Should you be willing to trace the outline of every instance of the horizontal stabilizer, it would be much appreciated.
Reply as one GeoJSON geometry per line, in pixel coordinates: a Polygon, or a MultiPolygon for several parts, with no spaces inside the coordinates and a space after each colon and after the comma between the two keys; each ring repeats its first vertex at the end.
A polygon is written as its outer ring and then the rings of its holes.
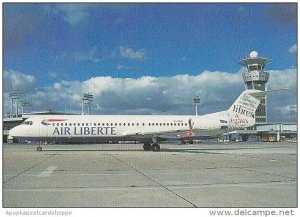
{"type": "Polygon", "coordinates": [[[262,91],[250,93],[248,94],[254,97],[261,97],[269,94],[275,92],[283,91],[287,91],[290,89],[286,88],[281,88],[283,89],[278,89],[270,90],[262,91]]]}

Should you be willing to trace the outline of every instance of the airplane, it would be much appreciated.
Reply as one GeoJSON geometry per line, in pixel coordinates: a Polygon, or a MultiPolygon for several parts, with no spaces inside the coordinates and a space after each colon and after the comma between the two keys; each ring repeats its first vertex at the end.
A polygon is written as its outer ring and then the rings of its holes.
{"type": "MultiPolygon", "coordinates": [[[[92,143],[124,141],[140,141],[143,145],[144,151],[160,151],[160,147],[159,142],[167,140],[170,135],[183,134],[192,134],[193,136],[214,137],[216,138],[229,131],[239,129],[243,129],[255,125],[255,112],[262,98],[270,91],[250,90],[244,90],[241,94],[231,106],[228,110],[213,113],[199,116],[191,115],[79,115],[34,115],[25,120],[22,124],[13,128],[9,132],[10,137],[24,141],[34,141],[38,143],[44,142],[55,143],[61,142],[70,143],[92,143]]],[[[41,151],[42,147],[38,146],[37,150],[41,151]]]]}

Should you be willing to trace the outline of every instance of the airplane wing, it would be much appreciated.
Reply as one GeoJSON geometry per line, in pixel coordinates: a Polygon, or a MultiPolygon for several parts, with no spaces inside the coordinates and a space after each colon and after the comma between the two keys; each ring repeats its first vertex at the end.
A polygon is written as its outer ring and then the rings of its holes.
{"type": "Polygon", "coordinates": [[[184,134],[187,135],[188,135],[189,132],[191,134],[192,131],[187,129],[188,130],[178,130],[170,131],[160,132],[150,133],[143,133],[127,134],[123,135],[126,136],[130,137],[134,139],[147,139],[152,140],[150,139],[155,138],[159,140],[166,140],[170,138],[171,136],[184,134]]]}
{"type": "Polygon", "coordinates": [[[128,137],[139,140],[151,140],[154,138],[158,140],[164,141],[176,138],[181,139],[186,139],[191,138],[189,139],[196,138],[200,138],[204,139],[209,138],[216,138],[226,132],[223,130],[218,129],[210,130],[205,129],[201,130],[194,130],[187,129],[185,130],[180,130],[168,131],[156,133],[143,133],[127,134],[123,135],[128,137]]]}

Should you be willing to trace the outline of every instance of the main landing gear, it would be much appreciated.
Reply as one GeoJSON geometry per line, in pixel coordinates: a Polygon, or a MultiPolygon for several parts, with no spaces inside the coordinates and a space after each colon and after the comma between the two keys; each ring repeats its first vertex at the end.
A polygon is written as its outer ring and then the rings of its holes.
{"type": "Polygon", "coordinates": [[[149,150],[156,151],[154,152],[160,151],[160,147],[158,143],[154,143],[152,144],[149,142],[145,142],[143,146],[144,150],[147,151],[151,151],[149,150]]]}

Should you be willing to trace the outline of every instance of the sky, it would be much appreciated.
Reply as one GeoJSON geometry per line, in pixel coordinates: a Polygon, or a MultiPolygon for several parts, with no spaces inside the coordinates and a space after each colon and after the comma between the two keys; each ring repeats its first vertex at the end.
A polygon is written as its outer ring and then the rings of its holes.
{"type": "Polygon", "coordinates": [[[194,114],[193,97],[198,94],[201,99],[199,114],[208,113],[226,109],[244,89],[242,74],[245,70],[238,62],[249,55],[252,50],[256,50],[260,56],[271,58],[272,62],[266,68],[271,74],[268,89],[288,87],[290,91],[268,97],[268,121],[296,122],[297,106],[297,4],[225,3],[129,3],[125,4],[115,3],[97,3],[83,4],[59,3],[55,4],[3,3],[3,116],[10,112],[9,91],[22,91],[22,98],[33,102],[30,111],[53,110],[79,113],[81,109],[81,99],[84,93],[90,93],[95,96],[90,113],[95,114],[194,114]]]}

